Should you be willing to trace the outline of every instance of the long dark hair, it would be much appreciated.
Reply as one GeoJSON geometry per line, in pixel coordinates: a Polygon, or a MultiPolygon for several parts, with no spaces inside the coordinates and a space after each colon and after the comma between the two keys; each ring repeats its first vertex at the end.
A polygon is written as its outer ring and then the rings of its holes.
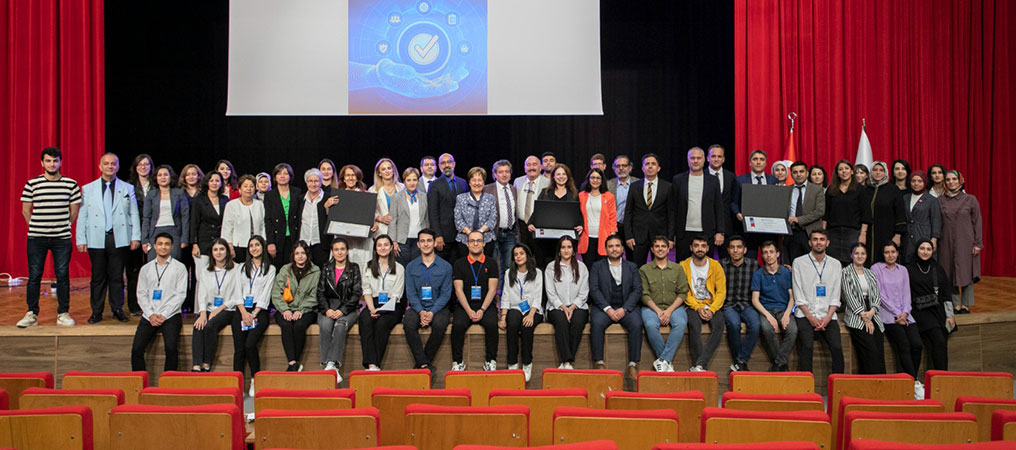
{"type": "MultiPolygon", "coordinates": [[[[389,244],[393,244],[392,238],[386,234],[379,234],[374,240],[373,255],[367,266],[374,278],[380,277],[380,267],[379,256],[377,252],[377,243],[383,239],[388,240],[389,244]]],[[[396,274],[396,261],[392,250],[386,258],[387,260],[388,270],[389,274],[396,274]]]]}
{"type": "Polygon", "coordinates": [[[528,282],[535,280],[537,276],[536,271],[536,265],[531,250],[524,244],[518,243],[513,247],[512,252],[513,257],[510,266],[508,279],[509,285],[514,287],[517,277],[518,271],[518,267],[514,260],[514,254],[516,249],[522,249],[526,255],[526,262],[525,266],[527,271],[525,280],[528,282]]]}
{"type": "Polygon", "coordinates": [[[575,186],[574,178],[570,169],[567,165],[561,163],[557,163],[551,173],[550,183],[544,190],[549,196],[553,196],[556,189],[556,182],[554,179],[554,174],[558,169],[562,169],[565,172],[567,179],[565,186],[568,193],[568,197],[573,198],[577,198],[577,194],[578,192],[575,186]]]}
{"type": "Polygon", "coordinates": [[[887,175],[891,177],[894,184],[898,181],[895,175],[895,166],[898,164],[902,165],[906,173],[905,180],[904,178],[906,190],[911,190],[910,183],[910,179],[912,172],[911,166],[909,162],[903,159],[898,159],[893,161],[890,174],[887,175]]]}
{"type": "Polygon", "coordinates": [[[224,179],[222,181],[225,186],[227,182],[231,189],[236,189],[238,176],[235,169],[233,165],[230,161],[225,159],[220,159],[215,165],[212,171],[213,172],[217,173],[220,165],[225,164],[229,168],[230,172],[230,176],[228,180],[224,179]]]}
{"type": "Polygon", "coordinates": [[[209,182],[210,178],[214,176],[220,178],[220,186],[215,193],[217,197],[223,195],[223,191],[225,183],[222,180],[221,174],[216,171],[212,171],[205,175],[202,179],[199,186],[200,186],[199,193],[201,195],[206,195],[209,189],[209,182]]]}
{"type": "MultiPolygon", "coordinates": [[[[178,187],[177,182],[177,175],[171,165],[164,164],[159,166],[150,172],[150,175],[154,175],[155,179],[157,178],[158,171],[165,169],[168,173],[169,177],[169,184],[166,186],[171,189],[178,187]]],[[[156,183],[152,186],[157,186],[157,180],[156,183]]]]}
{"type": "Polygon", "coordinates": [[[233,259],[229,254],[229,243],[224,239],[220,237],[214,240],[209,248],[209,257],[207,271],[214,271],[216,267],[216,263],[214,257],[211,253],[211,249],[216,245],[220,245],[224,246],[227,252],[224,267],[227,271],[233,269],[235,265],[233,259]]]}
{"type": "Polygon", "coordinates": [[[822,186],[827,187],[829,183],[827,173],[823,166],[818,164],[814,164],[808,168],[808,181],[811,182],[811,174],[816,168],[821,172],[823,177],[822,186]]]}
{"type": "Polygon", "coordinates": [[[564,235],[559,239],[556,247],[554,265],[554,280],[560,283],[562,273],[560,264],[562,259],[561,256],[561,249],[564,242],[571,242],[573,249],[573,254],[570,261],[570,266],[572,273],[573,282],[577,284],[579,280],[579,268],[576,256],[576,243],[575,239],[568,235],[564,235]]]}
{"type": "Polygon", "coordinates": [[[260,257],[261,259],[261,264],[258,273],[252,273],[253,266],[252,261],[255,257],[248,255],[243,265],[243,271],[248,278],[252,278],[260,274],[266,273],[267,267],[271,265],[271,257],[267,250],[267,245],[265,240],[262,236],[254,235],[248,240],[248,249],[250,246],[250,242],[256,241],[261,244],[262,252],[260,257]]]}
{"type": "Polygon", "coordinates": [[[598,168],[591,168],[587,174],[584,181],[581,186],[580,190],[586,192],[591,192],[592,190],[591,184],[589,181],[590,176],[594,173],[598,173],[601,179],[601,184],[598,190],[599,193],[603,193],[608,192],[607,185],[607,180],[604,171],[598,168]]]}
{"type": "Polygon", "coordinates": [[[838,168],[842,165],[847,165],[850,169],[850,176],[848,182],[847,191],[857,190],[858,184],[854,175],[854,165],[846,160],[841,160],[836,163],[833,172],[833,178],[829,185],[829,196],[837,196],[841,194],[840,186],[843,183],[838,174],[838,168]]]}
{"type": "Polygon", "coordinates": [[[310,249],[306,241],[301,240],[295,244],[289,256],[289,262],[293,273],[299,282],[300,280],[309,273],[314,265],[310,258],[310,249]],[[301,268],[296,265],[294,256],[297,249],[303,249],[306,255],[306,263],[305,267],[301,268]]]}
{"type": "Polygon", "coordinates": [[[145,178],[150,186],[154,187],[156,185],[155,178],[156,169],[152,157],[147,154],[143,153],[136,156],[133,160],[129,169],[130,176],[129,177],[129,183],[133,185],[136,191],[141,188],[139,176],[136,167],[142,160],[147,159],[150,166],[149,174],[145,178]]]}

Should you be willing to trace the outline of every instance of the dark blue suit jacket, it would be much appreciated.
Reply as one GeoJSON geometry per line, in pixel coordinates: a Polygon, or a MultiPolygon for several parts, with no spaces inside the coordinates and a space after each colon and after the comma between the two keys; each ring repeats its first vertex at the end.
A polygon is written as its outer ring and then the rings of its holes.
{"type": "Polygon", "coordinates": [[[436,231],[438,235],[444,238],[446,245],[450,244],[454,245],[455,239],[458,232],[454,220],[454,210],[457,195],[470,191],[466,180],[454,175],[453,181],[457,187],[456,191],[452,192],[447,178],[442,175],[436,178],[431,184],[427,192],[427,198],[430,227],[436,231]]]}
{"type": "Polygon", "coordinates": [[[593,307],[602,310],[608,306],[615,309],[622,308],[628,313],[632,313],[641,303],[642,293],[641,281],[636,264],[626,259],[621,259],[622,269],[622,294],[623,298],[617,299],[611,296],[615,283],[609,268],[609,260],[605,258],[594,263],[590,268],[589,279],[590,286],[589,295],[593,307]]]}
{"type": "MultiPolygon", "coordinates": [[[[734,215],[736,221],[736,215],[741,213],[740,207],[741,203],[741,185],[746,184],[753,184],[752,176],[751,172],[738,176],[737,176],[735,185],[734,198],[731,204],[731,210],[734,215]]],[[[765,185],[775,185],[779,183],[775,176],[768,173],[765,174],[765,185]]]]}

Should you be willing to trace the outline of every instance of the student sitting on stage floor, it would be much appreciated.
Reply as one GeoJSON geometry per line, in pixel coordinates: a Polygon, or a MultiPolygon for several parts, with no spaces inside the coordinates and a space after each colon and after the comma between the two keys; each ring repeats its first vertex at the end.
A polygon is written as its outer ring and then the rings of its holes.
{"type": "Polygon", "coordinates": [[[182,323],[181,308],[187,293],[187,271],[184,265],[170,256],[174,246],[173,237],[167,233],[160,233],[155,237],[154,244],[156,258],[143,266],[140,271],[137,292],[138,299],[142,314],[135,335],[131,352],[131,363],[133,371],[146,370],[145,351],[157,332],[162,332],[166,354],[164,371],[177,370],[178,360],[178,343],[182,323]]]}

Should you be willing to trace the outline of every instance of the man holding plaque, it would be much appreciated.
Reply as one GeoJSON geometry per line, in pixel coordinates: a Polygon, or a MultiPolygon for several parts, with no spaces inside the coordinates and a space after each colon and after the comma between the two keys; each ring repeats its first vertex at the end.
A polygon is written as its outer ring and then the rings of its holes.
{"type": "Polygon", "coordinates": [[[825,211],[825,197],[822,186],[812,183],[808,181],[808,167],[804,162],[798,161],[791,164],[790,173],[794,183],[790,206],[789,222],[791,227],[791,235],[784,240],[784,247],[785,261],[791,261],[809,252],[808,236],[811,231],[822,228],[822,221],[825,211]]]}

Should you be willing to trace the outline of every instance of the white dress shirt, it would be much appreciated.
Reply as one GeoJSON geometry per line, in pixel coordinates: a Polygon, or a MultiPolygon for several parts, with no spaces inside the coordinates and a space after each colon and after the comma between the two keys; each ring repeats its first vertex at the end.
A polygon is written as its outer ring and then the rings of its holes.
{"type": "Polygon", "coordinates": [[[400,263],[395,263],[396,274],[390,274],[390,267],[385,267],[383,271],[379,271],[379,277],[374,277],[371,271],[366,264],[362,266],[363,270],[361,278],[362,284],[363,295],[373,297],[377,297],[379,293],[384,292],[388,293],[389,297],[389,302],[398,302],[404,295],[405,269],[400,263]]]}
{"type": "Polygon", "coordinates": [[[708,170],[709,175],[717,178],[720,185],[720,190],[722,194],[724,185],[724,179],[722,171],[722,167],[720,170],[714,170],[710,167],[708,170]]]}
{"type": "Polygon", "coordinates": [[[311,200],[309,192],[305,194],[301,215],[301,222],[299,235],[299,239],[308,243],[308,245],[321,244],[318,217],[318,205],[324,197],[323,191],[319,191],[316,198],[311,200]]]}
{"type": "Polygon", "coordinates": [[[167,319],[179,314],[187,293],[188,274],[185,266],[181,262],[170,257],[166,264],[158,264],[158,259],[154,259],[141,267],[139,274],[136,292],[138,300],[138,304],[142,311],[142,317],[148,320],[152,314],[162,315],[167,319]],[[153,300],[153,293],[157,290],[161,290],[161,300],[153,300]]]}
{"type": "Polygon", "coordinates": [[[514,216],[514,210],[510,215],[507,202],[505,200],[505,191],[511,200],[513,209],[515,208],[518,200],[512,196],[511,187],[507,184],[502,184],[498,182],[494,183],[495,190],[494,195],[496,196],[498,212],[499,222],[497,226],[498,229],[512,229],[515,225],[510,220],[510,216],[514,216]]]}
{"type": "MultiPolygon", "coordinates": [[[[505,281],[502,288],[501,303],[500,309],[506,310],[513,309],[521,311],[519,306],[523,299],[529,302],[529,306],[542,315],[543,274],[540,269],[536,269],[536,278],[529,281],[525,281],[526,273],[518,273],[514,286],[505,281]]],[[[505,271],[504,278],[508,279],[510,271],[505,271]]]]}
{"type": "Polygon", "coordinates": [[[578,309],[588,310],[589,274],[585,264],[578,262],[579,275],[578,280],[574,279],[571,267],[565,264],[561,264],[561,281],[556,281],[554,277],[554,266],[557,262],[551,260],[544,273],[544,283],[546,287],[548,312],[566,306],[576,305],[578,309]]]}
{"type": "Polygon", "coordinates": [[[265,265],[263,263],[257,270],[252,265],[251,272],[252,277],[248,277],[242,265],[236,266],[234,270],[239,273],[234,277],[235,283],[235,291],[238,295],[231,299],[231,309],[242,306],[246,297],[251,295],[254,299],[254,307],[247,308],[249,313],[255,307],[264,310],[268,310],[271,300],[271,291],[276,273],[275,267],[269,264],[265,265]]]}
{"type": "Polygon", "coordinates": [[[214,302],[214,297],[222,297],[227,310],[234,310],[238,298],[241,303],[243,299],[237,290],[238,284],[237,278],[241,266],[236,266],[229,270],[217,267],[214,271],[210,271],[205,267],[196,267],[195,314],[205,311],[210,312],[215,309],[214,302]]]}
{"type": "MultiPolygon", "coordinates": [[[[813,316],[821,320],[827,315],[830,305],[838,308],[841,304],[840,297],[842,272],[841,263],[826,254],[821,262],[814,259],[811,253],[795,258],[793,262],[792,278],[793,295],[797,308],[795,316],[799,318],[805,318],[804,313],[800,307],[805,305],[813,316]],[[826,296],[818,296],[819,286],[823,286],[826,296]]],[[[837,320],[837,315],[833,314],[831,320],[837,320]]]]}

